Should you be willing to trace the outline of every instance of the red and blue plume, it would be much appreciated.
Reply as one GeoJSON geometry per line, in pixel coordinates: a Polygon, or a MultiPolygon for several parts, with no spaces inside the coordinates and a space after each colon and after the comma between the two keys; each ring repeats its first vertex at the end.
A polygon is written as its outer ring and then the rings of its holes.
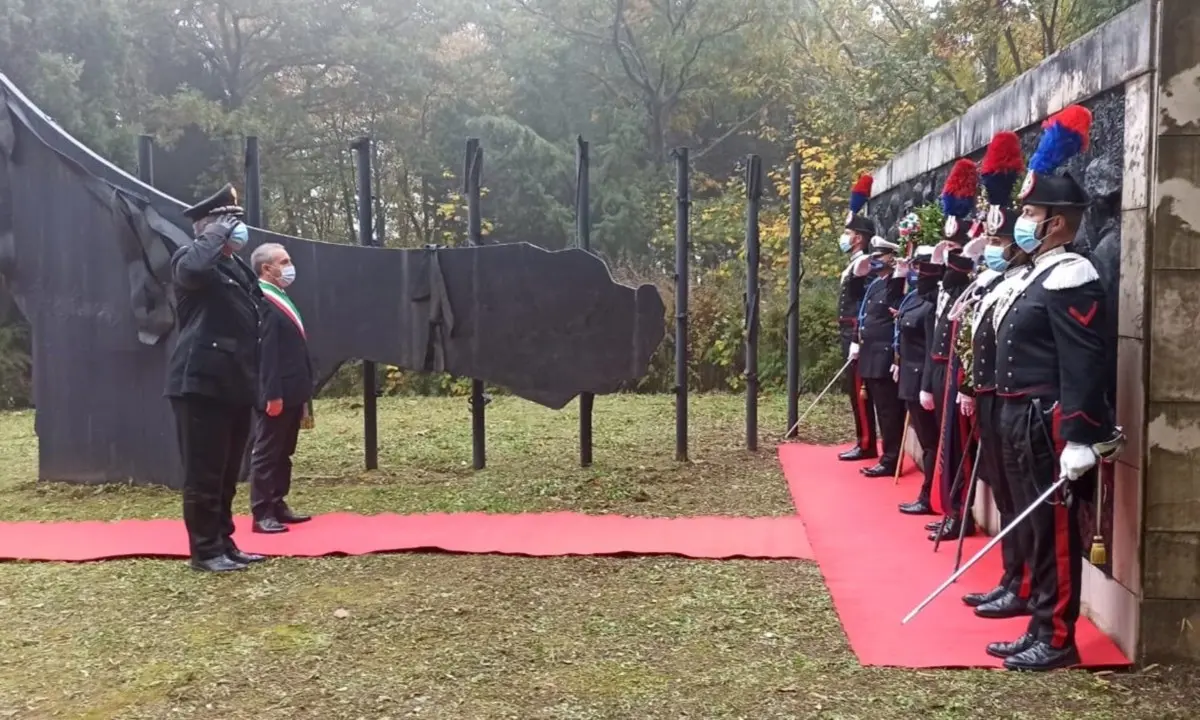
{"type": "Polygon", "coordinates": [[[986,151],[980,171],[980,180],[983,185],[990,205],[1007,206],[1011,204],[1013,189],[1025,168],[1019,138],[1015,132],[1003,131],[994,136],[986,151]]]}
{"type": "Polygon", "coordinates": [[[1037,149],[1030,161],[1030,170],[1039,174],[1051,174],[1069,160],[1081,152],[1088,150],[1092,118],[1091,112],[1082,106],[1073,105],[1052,116],[1043,123],[1043,132],[1037,149]]]}
{"type": "Polygon", "coordinates": [[[863,174],[852,187],[850,201],[850,212],[855,215],[865,206],[870,196],[873,184],[873,177],[868,174],[863,174]]]}
{"type": "Polygon", "coordinates": [[[975,198],[978,188],[978,167],[974,161],[967,159],[960,159],[953,167],[943,189],[941,196],[941,206],[946,217],[964,218],[970,215],[975,207],[975,198]]]}

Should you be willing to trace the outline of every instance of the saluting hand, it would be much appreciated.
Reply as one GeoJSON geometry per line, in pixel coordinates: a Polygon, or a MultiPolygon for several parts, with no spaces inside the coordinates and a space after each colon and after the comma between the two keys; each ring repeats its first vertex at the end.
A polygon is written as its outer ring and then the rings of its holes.
{"type": "Polygon", "coordinates": [[[266,405],[265,412],[268,417],[276,417],[280,415],[283,409],[283,403],[281,398],[279,399],[270,400],[266,405]]]}

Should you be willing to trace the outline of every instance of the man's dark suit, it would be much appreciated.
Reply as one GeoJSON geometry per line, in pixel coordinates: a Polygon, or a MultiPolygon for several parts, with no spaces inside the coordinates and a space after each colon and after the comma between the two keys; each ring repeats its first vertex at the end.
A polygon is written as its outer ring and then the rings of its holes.
{"type": "Polygon", "coordinates": [[[184,467],[183,511],[193,561],[205,561],[238,552],[232,540],[233,529],[232,506],[241,458],[250,432],[251,411],[256,395],[259,287],[249,267],[237,257],[223,255],[228,230],[213,223],[194,242],[178,250],[170,260],[177,303],[178,338],[169,361],[165,396],[172,402],[184,467]]]}
{"type": "Polygon", "coordinates": [[[280,521],[280,512],[286,509],[285,498],[290,488],[292,467],[291,457],[294,453],[305,406],[312,399],[313,373],[305,337],[300,328],[270,297],[270,287],[263,302],[262,325],[260,336],[259,392],[255,412],[254,445],[251,460],[251,508],[256,522],[269,517],[280,521]],[[267,404],[276,399],[282,399],[282,411],[275,417],[268,416],[265,411],[267,404]]]}

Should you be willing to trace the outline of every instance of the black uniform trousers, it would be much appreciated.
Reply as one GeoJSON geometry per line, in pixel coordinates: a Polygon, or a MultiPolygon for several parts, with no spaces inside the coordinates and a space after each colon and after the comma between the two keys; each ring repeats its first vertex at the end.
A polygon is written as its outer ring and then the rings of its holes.
{"type": "Polygon", "coordinates": [[[876,414],[882,445],[882,455],[879,462],[883,466],[895,469],[902,451],[904,416],[904,404],[899,400],[897,384],[890,376],[882,378],[869,378],[864,381],[876,414]]]}
{"type": "Polygon", "coordinates": [[[197,560],[208,560],[225,554],[235,548],[232,538],[234,530],[232,510],[243,452],[250,433],[251,407],[229,404],[199,395],[185,395],[171,399],[185,472],[183,492],[183,518],[188,533],[191,557],[197,560]]]}
{"type": "MultiPolygon", "coordinates": [[[[977,458],[979,465],[979,478],[988,484],[1000,518],[1001,529],[1008,527],[1025,506],[1018,507],[1012,486],[1004,465],[1003,446],[1005,441],[1000,416],[1002,403],[994,391],[977,393],[975,411],[979,437],[979,446],[977,458]]],[[[1001,548],[1004,572],[998,584],[1022,599],[1030,599],[1032,580],[1027,561],[1031,554],[1032,536],[1029,524],[1023,523],[1001,540],[1001,548]]]]}
{"type": "Polygon", "coordinates": [[[285,408],[278,416],[271,417],[257,407],[254,411],[254,437],[250,471],[251,511],[256,522],[268,517],[279,519],[277,513],[285,507],[284,501],[290,489],[292,474],[292,456],[295,452],[304,409],[302,405],[292,409],[285,408]]]}
{"type": "MultiPolygon", "coordinates": [[[[872,454],[877,452],[875,408],[869,389],[861,376],[858,361],[854,360],[842,375],[842,390],[848,394],[855,423],[857,439],[857,447],[863,451],[872,454]]],[[[847,336],[842,335],[842,358],[848,358],[851,341],[847,336]]]]}
{"type": "MultiPolygon", "coordinates": [[[[1061,491],[1039,506],[1026,519],[1032,544],[1029,559],[1032,582],[1030,633],[1055,648],[1063,648],[1074,644],[1075,627],[1080,611],[1082,567],[1082,548],[1077,499],[1061,491]]],[[[1005,470],[1012,483],[1017,507],[1028,508],[1058,477],[1059,440],[1053,436],[1054,418],[1034,405],[1029,398],[1002,398],[1000,412],[1000,423],[1003,435],[1002,451],[1005,470]]]]}
{"type": "Polygon", "coordinates": [[[918,401],[908,401],[907,406],[909,423],[916,435],[922,451],[923,469],[924,478],[922,484],[919,499],[929,501],[934,479],[938,441],[938,427],[934,411],[924,409],[918,401]]]}

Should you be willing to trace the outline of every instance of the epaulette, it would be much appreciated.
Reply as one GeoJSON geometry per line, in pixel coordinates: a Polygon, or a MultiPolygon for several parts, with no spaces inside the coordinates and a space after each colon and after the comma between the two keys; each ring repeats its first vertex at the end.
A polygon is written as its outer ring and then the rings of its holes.
{"type": "Polygon", "coordinates": [[[1085,257],[1072,253],[1068,253],[1070,258],[1058,261],[1050,271],[1043,283],[1043,287],[1048,290],[1065,290],[1079,287],[1089,282],[1100,280],[1099,275],[1093,264],[1085,257]]]}

